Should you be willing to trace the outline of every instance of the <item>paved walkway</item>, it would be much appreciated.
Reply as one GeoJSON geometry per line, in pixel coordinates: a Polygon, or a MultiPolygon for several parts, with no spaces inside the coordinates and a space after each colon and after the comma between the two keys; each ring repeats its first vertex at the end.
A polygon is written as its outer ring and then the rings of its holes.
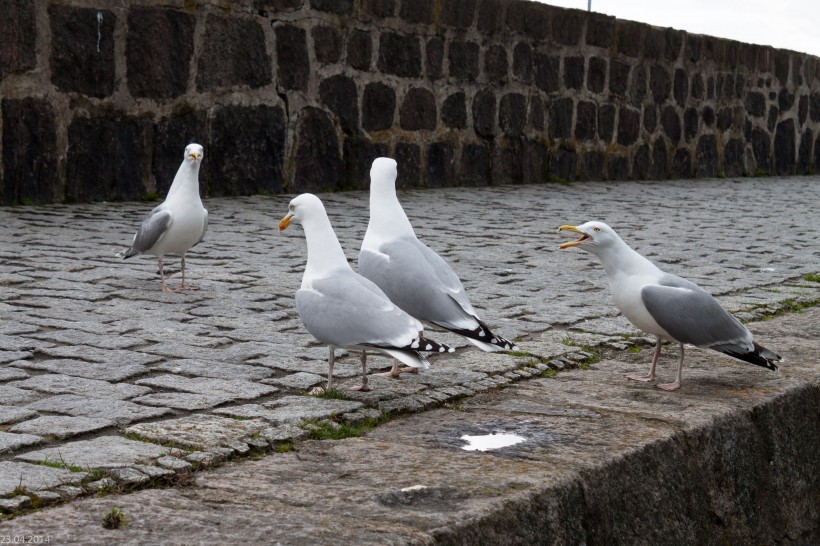
{"type": "MultiPolygon", "coordinates": [[[[136,203],[0,208],[0,512],[11,513],[96,492],[148,487],[182,480],[191,470],[216,465],[229,458],[289,449],[291,442],[345,424],[369,423],[385,414],[429,410],[512,382],[593,361],[597,351],[645,347],[646,341],[613,308],[604,273],[593,257],[576,249],[557,251],[565,237],[555,232],[558,225],[596,219],[608,222],[638,251],[709,289],[744,321],[820,300],[820,283],[803,278],[820,272],[820,177],[727,180],[555,184],[516,187],[460,188],[406,192],[399,196],[420,238],[447,258],[460,275],[481,317],[506,337],[517,340],[525,355],[484,354],[447,333],[434,331],[432,337],[459,347],[455,355],[433,358],[429,372],[396,380],[371,376],[372,393],[346,393],[342,400],[304,396],[309,389],[325,381],[327,349],[307,335],[293,308],[293,296],[300,283],[307,249],[299,226],[278,234],[277,221],[286,213],[289,196],[206,199],[211,220],[206,240],[189,254],[187,280],[203,288],[197,292],[162,294],[154,258],[138,257],[122,263],[113,255],[127,244],[150,204],[136,203]]],[[[322,196],[343,247],[354,262],[367,224],[367,194],[353,192],[322,196]]],[[[357,384],[358,359],[344,358],[335,367],[341,386],[357,384]]],[[[389,367],[387,358],[369,358],[372,372],[389,367]]]]}

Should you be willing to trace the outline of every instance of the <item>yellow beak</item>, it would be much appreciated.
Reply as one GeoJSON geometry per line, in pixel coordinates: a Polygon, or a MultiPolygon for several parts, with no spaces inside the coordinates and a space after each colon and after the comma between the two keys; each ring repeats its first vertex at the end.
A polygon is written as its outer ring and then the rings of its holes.
{"type": "Polygon", "coordinates": [[[189,154],[188,153],[188,158],[195,160],[197,160],[201,158],[201,155],[197,152],[193,152],[189,154]]]}
{"type": "Polygon", "coordinates": [[[294,214],[290,213],[281,219],[278,225],[280,231],[284,230],[290,225],[293,215],[294,214]]]}
{"type": "Polygon", "coordinates": [[[582,244],[589,236],[585,233],[574,226],[568,225],[563,225],[559,227],[558,231],[569,231],[581,234],[583,236],[576,240],[567,242],[560,245],[558,249],[564,249],[582,244]]]}

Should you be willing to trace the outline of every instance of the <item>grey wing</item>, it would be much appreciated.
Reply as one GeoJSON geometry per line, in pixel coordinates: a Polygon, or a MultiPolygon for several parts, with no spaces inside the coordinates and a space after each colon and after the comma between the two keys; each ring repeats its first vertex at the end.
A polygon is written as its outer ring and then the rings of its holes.
{"type": "Polygon", "coordinates": [[[707,292],[688,280],[666,273],[659,284],[644,287],[641,292],[642,301],[651,315],[659,325],[678,341],[719,351],[730,350],[746,352],[753,349],[752,335],[740,322],[721,306],[719,302],[707,292]]]}
{"type": "Polygon", "coordinates": [[[459,329],[472,329],[478,325],[475,318],[473,309],[466,297],[463,286],[454,272],[437,254],[415,239],[402,239],[381,245],[378,252],[366,250],[361,252],[359,258],[359,269],[361,274],[375,282],[395,304],[420,320],[436,323],[459,329]]]}
{"type": "Polygon", "coordinates": [[[307,330],[321,342],[332,345],[343,346],[366,344],[382,347],[405,347],[418,337],[421,324],[390,301],[380,289],[371,282],[351,271],[328,278],[315,281],[312,288],[298,290],[296,296],[296,308],[307,330]]]}
{"type": "Polygon", "coordinates": [[[154,209],[146,216],[134,238],[132,248],[141,253],[148,251],[154,246],[167,231],[172,222],[172,213],[161,205],[154,209]]]}

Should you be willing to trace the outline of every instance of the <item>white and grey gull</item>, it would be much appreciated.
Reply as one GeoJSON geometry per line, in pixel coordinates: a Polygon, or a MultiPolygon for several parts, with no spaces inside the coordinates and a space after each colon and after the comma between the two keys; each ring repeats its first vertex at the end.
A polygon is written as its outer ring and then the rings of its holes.
{"type": "Polygon", "coordinates": [[[664,338],[679,343],[679,361],[676,379],[673,383],[657,384],[660,389],[672,391],[680,388],[684,356],[684,343],[715,350],[746,362],[772,370],[778,370],[776,363],[782,361],[781,357],[755,342],[752,333],[724,308],[714,297],[697,285],[683,278],[663,271],[650,261],[631,248],[605,223],[594,221],[577,226],[563,225],[558,230],[579,233],[581,238],[559,245],[562,250],[576,246],[598,256],[607,274],[615,304],[624,316],[639,329],[656,337],[657,341],[649,375],[628,375],[628,379],[646,382],[654,381],[656,368],[664,338]]]}
{"type": "MultiPolygon", "coordinates": [[[[370,173],[370,219],[358,259],[358,272],[372,281],[382,289],[392,302],[417,319],[463,336],[469,342],[485,351],[512,351],[518,349],[514,343],[492,332],[486,323],[481,320],[470,302],[464,287],[457,274],[443,258],[419,240],[396,194],[397,163],[394,159],[382,157],[374,160],[370,173]]],[[[393,365],[393,376],[398,373],[397,366],[393,365]]]]}
{"type": "Polygon", "coordinates": [[[430,365],[420,351],[437,353],[454,352],[452,348],[424,337],[422,324],[393,303],[378,286],[352,270],[334,231],[321,200],[313,194],[302,194],[290,201],[288,214],[279,222],[279,230],[284,230],[292,223],[302,224],[307,244],[307,261],[300,288],[296,293],[295,302],[297,311],[307,330],[319,341],[329,346],[327,390],[333,389],[334,347],[341,347],[361,352],[362,384],[351,390],[369,391],[365,352],[369,350],[389,355],[411,367],[426,369],[430,365]]]}
{"type": "Polygon", "coordinates": [[[147,214],[133,239],[131,247],[118,253],[117,257],[125,259],[136,255],[145,254],[156,256],[164,293],[180,290],[198,290],[196,286],[185,285],[185,255],[190,248],[202,241],[208,226],[208,213],[200,199],[198,174],[204,154],[203,146],[192,143],[185,147],[184,159],[177,172],[164,202],[147,214]],[[163,268],[163,258],[166,254],[181,255],[181,284],[175,289],[170,289],[167,285],[163,268]]]}

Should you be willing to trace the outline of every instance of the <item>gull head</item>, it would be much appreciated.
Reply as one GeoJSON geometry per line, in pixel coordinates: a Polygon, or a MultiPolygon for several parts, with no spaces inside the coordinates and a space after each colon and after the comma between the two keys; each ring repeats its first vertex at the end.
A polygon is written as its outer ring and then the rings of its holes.
{"type": "Polygon", "coordinates": [[[382,185],[389,182],[394,185],[397,177],[397,162],[391,158],[383,157],[379,157],[373,161],[370,172],[371,182],[371,188],[378,185],[382,185]]]}
{"type": "Polygon", "coordinates": [[[568,231],[582,235],[578,239],[561,244],[559,248],[564,249],[576,246],[593,253],[598,249],[606,247],[618,241],[620,239],[613,229],[603,222],[591,221],[578,226],[564,225],[560,226],[558,231],[568,231]]]}
{"type": "Polygon", "coordinates": [[[185,147],[184,159],[193,162],[198,162],[202,160],[204,156],[204,149],[200,144],[192,143],[185,147]]]}
{"type": "Polygon", "coordinates": [[[306,219],[322,214],[326,214],[324,207],[320,199],[312,194],[306,193],[298,196],[291,200],[288,207],[289,211],[286,216],[281,219],[278,225],[280,232],[284,230],[293,222],[300,224],[304,223],[306,219]]]}

